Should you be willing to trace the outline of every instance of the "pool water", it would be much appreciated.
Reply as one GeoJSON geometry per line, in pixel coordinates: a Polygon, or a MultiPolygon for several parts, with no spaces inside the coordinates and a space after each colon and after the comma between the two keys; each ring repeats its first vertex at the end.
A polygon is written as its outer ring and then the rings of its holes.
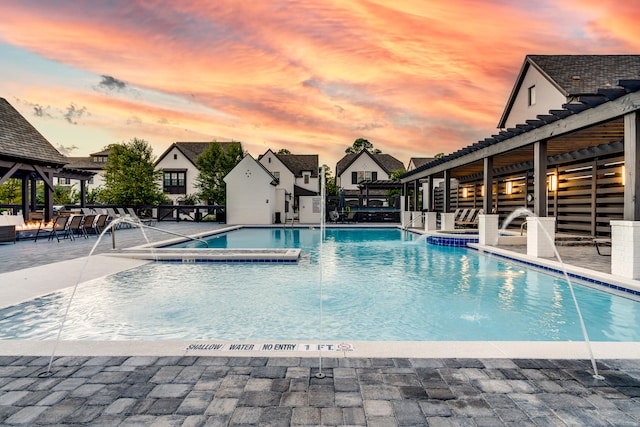
{"type": "MultiPolygon", "coordinates": [[[[61,339],[117,340],[205,339],[228,340],[311,340],[319,338],[341,340],[400,341],[579,341],[583,340],[575,308],[566,282],[562,279],[460,248],[428,245],[416,235],[396,229],[328,229],[321,246],[319,229],[242,229],[209,238],[210,246],[231,248],[300,247],[303,255],[297,264],[175,264],[155,263],[82,284],[74,298],[61,339]],[[319,326],[320,300],[322,304],[322,333],[319,326]]],[[[575,290],[592,341],[640,341],[640,302],[577,285],[575,290]]],[[[0,339],[54,339],[71,291],[67,290],[0,311],[0,339]]]]}

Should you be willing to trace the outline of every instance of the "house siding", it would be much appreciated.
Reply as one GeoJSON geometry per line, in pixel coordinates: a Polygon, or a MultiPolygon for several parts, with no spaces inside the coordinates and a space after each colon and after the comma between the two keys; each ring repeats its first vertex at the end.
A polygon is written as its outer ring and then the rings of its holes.
{"type": "MultiPolygon", "coordinates": [[[[186,193],[180,194],[174,194],[164,193],[175,203],[179,199],[187,195],[195,194],[199,192],[198,188],[196,186],[196,179],[198,175],[198,169],[178,148],[174,147],[157,163],[156,170],[167,171],[186,171],[186,193]],[[174,160],[174,153],[176,157],[174,160]]],[[[164,188],[163,181],[163,177],[161,177],[159,183],[162,189],[164,188]]]]}

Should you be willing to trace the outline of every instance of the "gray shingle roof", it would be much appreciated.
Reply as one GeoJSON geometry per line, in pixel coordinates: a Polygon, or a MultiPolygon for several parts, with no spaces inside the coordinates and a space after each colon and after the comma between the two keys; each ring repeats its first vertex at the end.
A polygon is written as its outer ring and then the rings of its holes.
{"type": "Polygon", "coordinates": [[[156,160],[156,164],[162,160],[174,147],[181,151],[195,166],[197,157],[205,151],[212,144],[217,143],[221,144],[222,148],[226,151],[227,147],[233,142],[175,142],[156,160]]]}
{"type": "Polygon", "coordinates": [[[311,171],[311,177],[318,177],[318,155],[308,155],[286,154],[276,154],[277,158],[297,177],[302,177],[302,171],[311,171]]]}
{"type": "Polygon", "coordinates": [[[374,154],[364,150],[355,154],[348,154],[338,161],[336,168],[336,177],[340,176],[360,155],[367,155],[367,154],[373,158],[375,162],[379,164],[381,168],[389,174],[394,171],[404,169],[404,164],[399,160],[388,154],[374,154]]]}
{"type": "Polygon", "coordinates": [[[619,80],[636,79],[640,76],[640,55],[528,55],[527,58],[531,64],[545,74],[563,91],[566,96],[572,96],[590,94],[597,94],[597,90],[617,86],[619,80]]]}
{"type": "Polygon", "coordinates": [[[14,159],[24,159],[39,164],[50,165],[56,167],[60,167],[67,163],[66,158],[59,152],[14,108],[4,98],[0,98],[0,157],[14,159]]]}

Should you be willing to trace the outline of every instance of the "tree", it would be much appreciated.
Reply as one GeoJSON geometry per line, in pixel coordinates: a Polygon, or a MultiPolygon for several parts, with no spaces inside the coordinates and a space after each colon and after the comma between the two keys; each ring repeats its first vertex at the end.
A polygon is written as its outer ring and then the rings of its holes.
{"type": "Polygon", "coordinates": [[[22,199],[21,194],[21,184],[19,179],[10,178],[4,183],[0,187],[0,203],[7,204],[17,204],[21,203],[22,199]]]}
{"type": "Polygon", "coordinates": [[[352,145],[345,150],[345,154],[356,154],[363,150],[366,150],[374,154],[380,154],[382,150],[374,149],[373,144],[366,139],[362,138],[357,138],[352,145]]]}
{"type": "Polygon", "coordinates": [[[334,196],[338,195],[338,190],[336,186],[335,179],[331,173],[331,169],[324,163],[319,169],[319,174],[321,174],[324,167],[325,185],[325,196],[334,196]]]}
{"type": "Polygon", "coordinates": [[[275,154],[282,155],[290,155],[291,153],[291,151],[287,149],[281,148],[283,149],[277,150],[279,151],[275,154]]]}
{"type": "Polygon", "coordinates": [[[107,203],[118,205],[136,206],[161,204],[167,202],[167,198],[164,194],[159,183],[162,175],[162,171],[155,171],[154,158],[150,144],[143,139],[134,138],[128,142],[119,144],[113,144],[109,146],[109,160],[105,166],[105,185],[101,195],[107,203]]]}
{"type": "Polygon", "coordinates": [[[226,185],[223,179],[242,159],[246,153],[243,149],[240,142],[233,142],[228,144],[225,151],[220,143],[214,142],[202,153],[196,158],[196,165],[199,171],[198,177],[196,179],[196,186],[200,191],[198,196],[209,204],[224,204],[226,201],[226,185]]]}
{"type": "Polygon", "coordinates": [[[80,197],[80,193],[71,186],[55,185],[53,192],[53,203],[56,205],[66,205],[75,204],[79,201],[80,197]]]}
{"type": "Polygon", "coordinates": [[[437,153],[434,157],[436,159],[442,158],[446,155],[442,152],[441,153],[437,153]]]}

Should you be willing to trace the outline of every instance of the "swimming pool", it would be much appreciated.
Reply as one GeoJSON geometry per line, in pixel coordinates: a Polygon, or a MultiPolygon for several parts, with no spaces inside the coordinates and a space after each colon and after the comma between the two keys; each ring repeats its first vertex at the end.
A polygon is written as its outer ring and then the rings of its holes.
{"type": "MultiPolygon", "coordinates": [[[[62,337],[66,340],[169,340],[205,339],[228,340],[275,339],[300,340],[316,339],[320,336],[319,311],[322,283],[322,339],[385,341],[582,341],[582,336],[574,306],[564,280],[462,248],[428,245],[416,235],[396,229],[328,229],[320,251],[320,229],[295,228],[239,230],[210,237],[210,246],[231,248],[298,247],[302,249],[301,260],[293,265],[255,264],[173,264],[155,263],[82,284],[76,293],[62,337]]],[[[575,289],[591,339],[595,341],[640,341],[640,302],[580,286],[575,289]]],[[[0,339],[53,339],[70,294],[68,289],[0,311],[0,339]]]]}

